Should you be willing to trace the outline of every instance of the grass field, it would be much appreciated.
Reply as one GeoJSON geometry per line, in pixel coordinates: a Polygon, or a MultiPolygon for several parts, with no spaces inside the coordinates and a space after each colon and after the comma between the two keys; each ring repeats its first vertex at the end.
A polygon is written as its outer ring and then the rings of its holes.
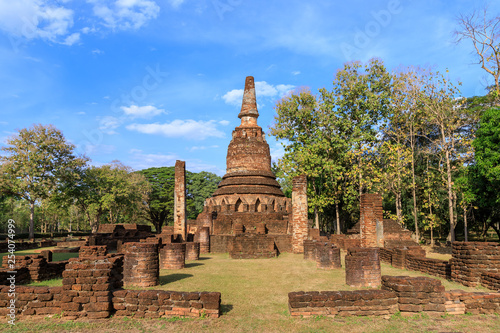
{"type": "MultiPolygon", "coordinates": [[[[446,316],[434,318],[419,314],[413,318],[404,318],[395,314],[391,319],[357,317],[347,318],[292,318],[289,314],[287,304],[287,294],[292,291],[309,290],[355,290],[345,284],[345,269],[329,271],[317,270],[314,262],[302,260],[302,255],[285,253],[274,259],[233,260],[226,254],[215,254],[205,255],[198,261],[187,262],[185,270],[160,271],[160,286],[149,288],[182,291],[218,291],[222,293],[222,316],[217,319],[184,319],[180,318],[156,319],[113,318],[108,320],[88,321],[83,319],[68,322],[58,317],[35,319],[23,319],[11,328],[3,323],[0,328],[14,332],[123,332],[323,332],[335,332],[339,330],[349,332],[500,332],[500,317],[495,315],[487,316],[446,316]]],[[[417,276],[421,273],[396,269],[382,263],[382,274],[417,276]]],[[[483,288],[473,289],[441,279],[447,289],[461,289],[471,291],[487,291],[483,288]]],[[[35,284],[37,285],[61,285],[61,279],[35,284]]]]}

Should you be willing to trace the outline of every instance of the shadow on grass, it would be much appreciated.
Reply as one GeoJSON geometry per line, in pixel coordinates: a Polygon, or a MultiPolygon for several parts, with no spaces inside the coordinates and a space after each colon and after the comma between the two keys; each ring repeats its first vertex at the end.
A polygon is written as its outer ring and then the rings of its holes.
{"type": "Polygon", "coordinates": [[[220,309],[221,307],[221,314],[226,314],[230,312],[233,308],[233,305],[231,304],[221,304],[220,309]]]}
{"type": "Polygon", "coordinates": [[[198,261],[199,260],[209,260],[213,258],[208,257],[199,257],[198,261]]]}
{"type": "Polygon", "coordinates": [[[185,268],[188,268],[200,266],[205,265],[202,263],[187,263],[186,265],[185,263],[185,268]]]}
{"type": "Polygon", "coordinates": [[[164,275],[160,276],[159,281],[160,281],[160,285],[163,285],[181,280],[186,278],[193,277],[193,275],[191,274],[187,274],[177,273],[179,274],[174,274],[164,275]]]}

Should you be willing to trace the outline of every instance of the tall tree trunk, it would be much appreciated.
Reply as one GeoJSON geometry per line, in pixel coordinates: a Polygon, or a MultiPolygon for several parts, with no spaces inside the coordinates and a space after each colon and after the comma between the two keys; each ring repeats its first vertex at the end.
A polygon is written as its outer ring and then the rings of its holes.
{"type": "Polygon", "coordinates": [[[412,185],[413,207],[413,212],[415,228],[416,241],[419,242],[420,235],[419,230],[418,224],[417,209],[416,191],[415,170],[415,160],[414,162],[415,146],[413,132],[413,128],[412,126],[410,135],[411,137],[411,143],[412,155],[411,159],[412,173],[412,185]]]}
{"type": "Polygon", "coordinates": [[[339,208],[338,201],[335,205],[336,213],[336,234],[340,234],[340,223],[339,208]]]}
{"type": "Polygon", "coordinates": [[[464,218],[464,228],[465,242],[468,242],[468,232],[467,227],[468,229],[467,222],[467,207],[465,204],[463,208],[464,212],[463,214],[464,218]]]}
{"type": "Polygon", "coordinates": [[[448,201],[449,211],[450,229],[449,234],[447,238],[448,241],[453,242],[455,241],[455,232],[454,228],[455,228],[454,206],[452,183],[451,170],[451,166],[449,153],[448,149],[445,154],[446,160],[446,165],[447,171],[446,169],[447,177],[447,183],[448,201]]]}
{"type": "Polygon", "coordinates": [[[395,196],[396,196],[396,200],[395,198],[396,204],[396,213],[398,221],[398,223],[402,224],[402,207],[401,196],[401,192],[398,191],[395,196]]]}
{"type": "Polygon", "coordinates": [[[30,239],[34,239],[35,238],[34,233],[34,223],[35,205],[35,201],[33,200],[31,201],[30,202],[30,218],[29,233],[29,237],[30,239]]]}
{"type": "Polygon", "coordinates": [[[316,206],[314,210],[315,216],[315,228],[319,230],[320,229],[319,220],[319,215],[317,207],[316,206]]]}
{"type": "MultiPolygon", "coordinates": [[[[431,238],[431,246],[434,246],[435,244],[434,238],[433,235],[433,222],[432,220],[430,224],[431,238]]],[[[429,190],[428,194],[429,192],[429,216],[432,217],[432,210],[431,197],[431,193],[429,190]]],[[[427,164],[427,168],[428,170],[428,166],[427,164]]]]}

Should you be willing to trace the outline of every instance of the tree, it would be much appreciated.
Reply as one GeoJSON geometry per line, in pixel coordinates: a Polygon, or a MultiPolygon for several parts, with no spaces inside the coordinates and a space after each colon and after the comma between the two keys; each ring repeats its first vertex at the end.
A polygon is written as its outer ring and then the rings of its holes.
{"type": "Polygon", "coordinates": [[[473,121],[473,115],[467,112],[467,109],[462,106],[463,99],[457,99],[459,92],[458,88],[454,85],[443,75],[438,72],[429,72],[426,82],[422,89],[424,104],[424,111],[426,112],[429,127],[434,126],[436,130],[437,138],[433,140],[427,136],[438,153],[442,154],[443,164],[443,174],[448,196],[448,214],[450,226],[448,240],[452,242],[455,241],[455,237],[456,215],[454,210],[456,194],[456,188],[454,188],[454,179],[458,170],[457,166],[461,165],[471,154],[471,133],[473,121]]]}
{"type": "Polygon", "coordinates": [[[70,181],[78,177],[77,170],[83,167],[88,159],[84,157],[78,157],[73,154],[74,145],[67,143],[61,131],[50,125],[46,126],[40,124],[20,130],[18,134],[7,139],[7,146],[1,148],[9,155],[0,157],[0,162],[2,163],[0,177],[2,177],[3,189],[11,194],[28,201],[30,205],[30,218],[29,237],[34,239],[34,226],[35,204],[38,200],[48,198],[63,181],[70,181]]]}
{"type": "Polygon", "coordinates": [[[492,226],[500,237],[500,230],[494,225],[498,219],[500,212],[498,208],[500,203],[500,193],[498,189],[500,188],[500,108],[490,108],[482,115],[473,145],[475,150],[475,159],[476,163],[473,167],[471,172],[476,188],[475,194],[479,202],[480,206],[488,211],[490,221],[486,229],[492,226]]]}
{"type": "MultiPolygon", "coordinates": [[[[137,172],[145,177],[149,183],[151,187],[147,201],[146,199],[148,220],[152,223],[157,233],[161,232],[162,225],[168,224],[169,221],[173,223],[174,217],[174,196],[175,174],[175,168],[173,167],[155,167],[142,170],[137,172]]],[[[211,196],[216,189],[221,177],[209,172],[204,171],[197,173],[186,171],[186,185],[187,189],[186,198],[186,203],[187,217],[194,220],[198,214],[202,212],[205,199],[211,196]]]]}
{"type": "Polygon", "coordinates": [[[496,16],[491,19],[488,15],[487,7],[480,12],[474,11],[468,15],[461,14],[457,19],[459,27],[455,32],[456,41],[460,42],[464,40],[470,40],[473,44],[475,51],[479,58],[478,62],[484,70],[494,78],[494,94],[497,99],[500,97],[500,86],[499,82],[500,72],[500,42],[498,38],[500,35],[500,17],[496,16]]]}

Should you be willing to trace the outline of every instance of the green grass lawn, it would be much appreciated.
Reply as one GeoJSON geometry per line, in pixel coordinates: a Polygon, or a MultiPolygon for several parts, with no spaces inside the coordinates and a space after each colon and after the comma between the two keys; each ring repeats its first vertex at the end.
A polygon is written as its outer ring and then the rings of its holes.
{"type": "MultiPolygon", "coordinates": [[[[181,270],[160,270],[160,286],[149,288],[154,290],[159,289],[181,291],[218,291],[222,293],[222,316],[218,319],[183,319],[179,318],[157,319],[112,318],[107,320],[89,321],[81,319],[70,323],[58,318],[48,318],[41,320],[24,319],[18,322],[13,331],[22,332],[42,332],[59,331],[92,332],[98,330],[102,332],[291,332],[388,332],[500,332],[500,316],[447,316],[435,318],[419,315],[413,318],[405,318],[395,315],[390,319],[357,317],[347,318],[290,318],[287,305],[287,295],[290,291],[355,290],[345,284],[345,270],[317,270],[314,262],[302,260],[302,255],[283,253],[280,257],[273,259],[235,260],[229,258],[228,254],[217,254],[203,255],[200,261],[190,261],[186,263],[186,268],[181,270]]],[[[418,276],[422,273],[392,268],[390,265],[382,264],[382,275],[401,275],[418,276]]],[[[471,291],[487,291],[483,288],[475,289],[465,287],[459,284],[440,279],[447,289],[461,289],[471,291]]],[[[35,285],[61,285],[61,279],[47,282],[40,282],[35,285]]],[[[3,324],[0,329],[9,327],[3,324]]]]}

